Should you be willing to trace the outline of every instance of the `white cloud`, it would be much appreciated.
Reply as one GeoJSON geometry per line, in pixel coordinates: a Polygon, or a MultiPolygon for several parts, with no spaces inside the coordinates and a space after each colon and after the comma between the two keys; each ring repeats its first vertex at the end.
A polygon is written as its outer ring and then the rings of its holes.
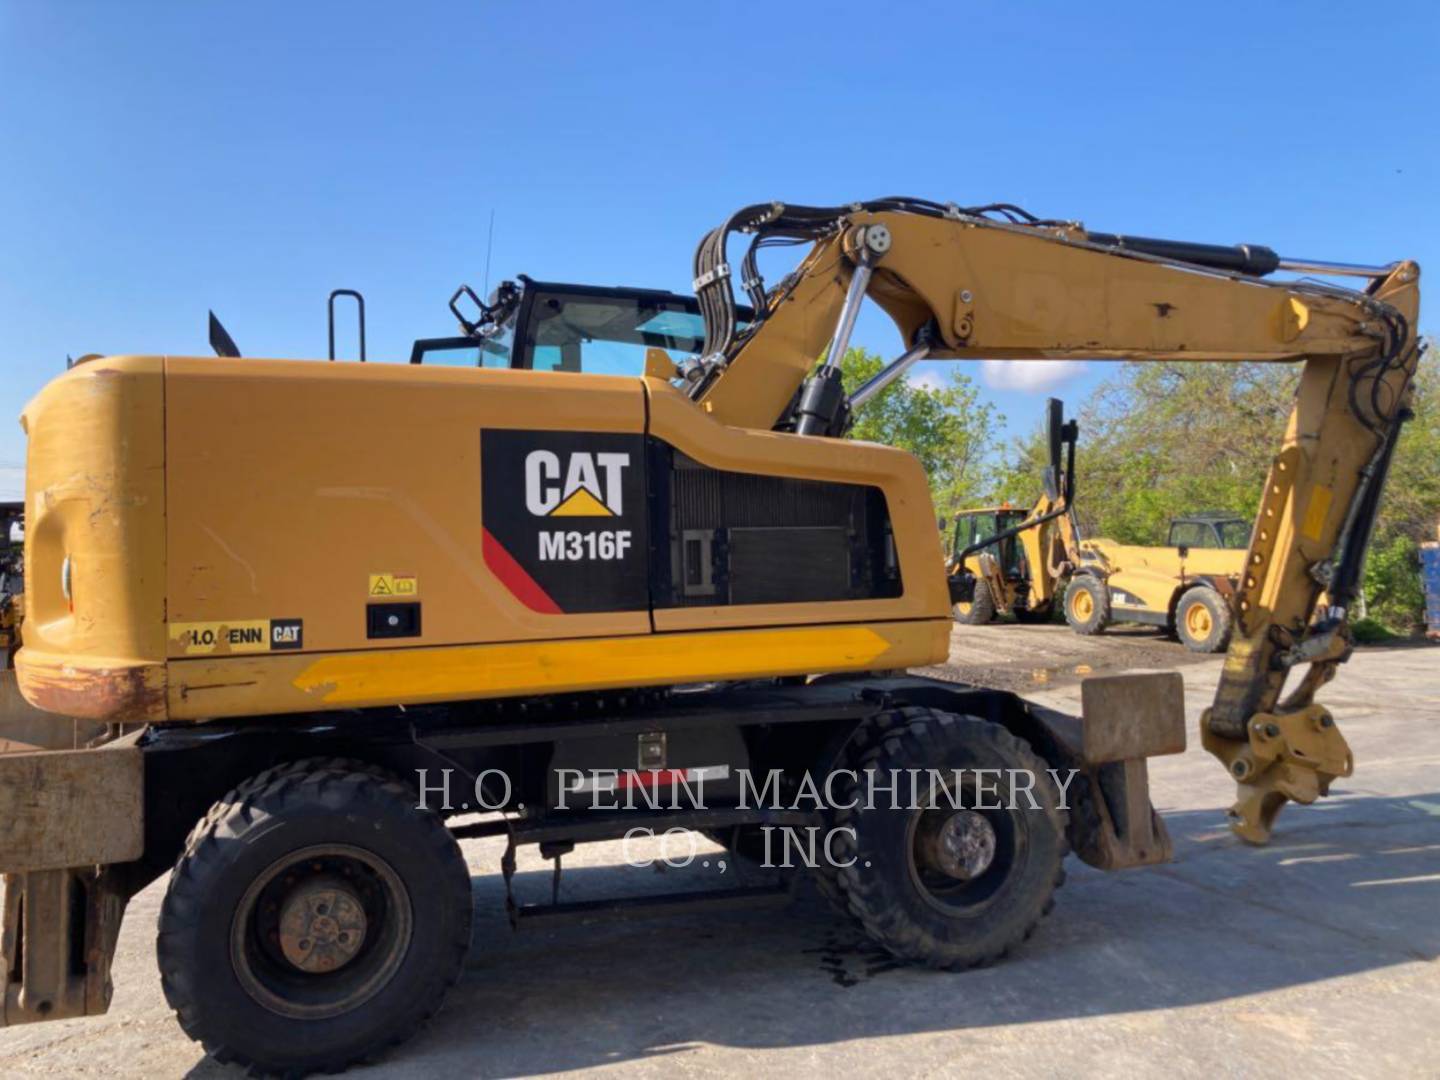
{"type": "Polygon", "coordinates": [[[907,374],[906,379],[907,384],[914,388],[934,391],[944,389],[947,385],[947,380],[939,370],[932,368],[917,368],[907,374]]]}
{"type": "Polygon", "coordinates": [[[992,389],[1036,392],[1055,389],[1086,371],[1087,363],[1083,361],[1041,360],[983,360],[981,364],[983,381],[992,389]]]}

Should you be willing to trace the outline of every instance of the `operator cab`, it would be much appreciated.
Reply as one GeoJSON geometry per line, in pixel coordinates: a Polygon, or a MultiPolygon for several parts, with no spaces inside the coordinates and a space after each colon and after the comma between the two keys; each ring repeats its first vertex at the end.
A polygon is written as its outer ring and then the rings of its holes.
{"type": "MultiPolygon", "coordinates": [[[[957,556],[971,546],[1019,525],[1027,519],[1029,512],[1022,508],[999,507],[961,512],[955,516],[955,525],[952,543],[952,555],[957,556]]],[[[1021,577],[1024,573],[1022,548],[1013,535],[996,545],[996,554],[1006,578],[1021,577]]]]}
{"type": "Polygon", "coordinates": [[[1220,511],[1209,511],[1172,520],[1169,531],[1168,546],[1201,549],[1245,550],[1249,546],[1252,522],[1232,512],[1220,511]]]}
{"type": "MultiPolygon", "coordinates": [[[[645,373],[653,350],[661,350],[674,365],[703,351],[705,325],[696,298],[666,291],[539,282],[522,275],[501,284],[484,303],[465,285],[451,299],[450,307],[464,333],[460,336],[416,340],[409,362],[419,364],[637,376],[645,373]]],[[[747,323],[753,314],[746,308],[738,314],[747,323]]]]}

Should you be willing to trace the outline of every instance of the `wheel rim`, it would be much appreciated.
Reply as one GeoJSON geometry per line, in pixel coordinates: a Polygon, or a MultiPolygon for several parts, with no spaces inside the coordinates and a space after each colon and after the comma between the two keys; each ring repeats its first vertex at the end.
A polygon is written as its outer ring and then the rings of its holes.
{"type": "Polygon", "coordinates": [[[1185,614],[1184,620],[1187,630],[1192,637],[1198,640],[1202,640],[1208,638],[1213,627],[1213,621],[1206,605],[1199,601],[1189,606],[1185,614]]]}
{"type": "Polygon", "coordinates": [[[323,973],[336,970],[353,961],[364,945],[368,923],[360,896],[344,881],[316,878],[292,891],[280,910],[279,936],[282,953],[293,966],[309,973],[323,973]]]}
{"type": "Polygon", "coordinates": [[[961,616],[968,616],[971,612],[973,608],[973,602],[956,602],[954,605],[955,612],[961,616]]]}
{"type": "MultiPolygon", "coordinates": [[[[918,810],[912,813],[907,832],[908,867],[912,884],[925,903],[946,915],[964,917],[977,914],[996,900],[1022,859],[1026,845],[1024,816],[1013,810],[953,809],[951,796],[938,790],[930,803],[938,808],[918,810]]],[[[974,786],[967,783],[954,804],[974,805],[974,786]]]]}
{"type": "Polygon", "coordinates": [[[917,861],[923,873],[935,872],[958,881],[967,882],[979,877],[993,864],[996,848],[996,831],[982,814],[972,810],[961,810],[952,814],[922,817],[918,825],[914,842],[918,844],[917,861]]]}
{"type": "Polygon", "coordinates": [[[353,845],[316,845],[287,854],[258,874],[238,904],[231,928],[231,961],[238,979],[248,994],[267,1009],[283,1016],[320,1020],[352,1010],[375,996],[394,976],[409,949],[413,923],[409,896],[395,871],[378,855],[353,845]]]}
{"type": "Polygon", "coordinates": [[[1081,622],[1088,621],[1094,612],[1094,601],[1088,590],[1082,588],[1076,591],[1071,601],[1071,610],[1076,619],[1081,622]]]}

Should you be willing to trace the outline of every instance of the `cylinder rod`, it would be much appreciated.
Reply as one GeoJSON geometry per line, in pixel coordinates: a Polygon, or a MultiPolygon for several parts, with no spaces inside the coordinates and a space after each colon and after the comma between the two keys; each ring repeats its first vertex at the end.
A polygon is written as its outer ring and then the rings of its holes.
{"type": "Polygon", "coordinates": [[[911,368],[916,363],[928,356],[930,349],[929,341],[922,341],[898,357],[854,391],[850,396],[850,404],[853,410],[859,408],[911,368]]]}
{"type": "Polygon", "coordinates": [[[826,369],[837,367],[848,345],[861,304],[872,273],[871,260],[866,252],[857,262],[845,297],[835,333],[824,365],[826,369]]]}
{"type": "Polygon", "coordinates": [[[1396,263],[1383,266],[1345,263],[1322,260],[1280,257],[1277,269],[1293,272],[1376,278],[1386,276],[1394,270],[1396,263]]]}

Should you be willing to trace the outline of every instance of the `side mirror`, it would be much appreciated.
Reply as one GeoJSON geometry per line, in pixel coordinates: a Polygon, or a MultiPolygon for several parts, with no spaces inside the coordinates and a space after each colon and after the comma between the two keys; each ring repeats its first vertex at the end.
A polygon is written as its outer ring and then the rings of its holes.
{"type": "Polygon", "coordinates": [[[1178,557],[1183,560],[1187,558],[1189,553],[1189,545],[1185,544],[1181,544],[1177,546],[1178,557]]]}

